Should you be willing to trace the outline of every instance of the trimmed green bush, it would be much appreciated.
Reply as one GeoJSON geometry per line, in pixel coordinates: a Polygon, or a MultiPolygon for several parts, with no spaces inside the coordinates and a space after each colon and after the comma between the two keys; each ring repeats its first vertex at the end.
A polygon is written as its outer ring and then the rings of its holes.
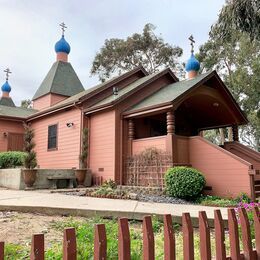
{"type": "Polygon", "coordinates": [[[0,169],[9,168],[14,168],[19,167],[23,165],[24,157],[25,159],[25,153],[23,152],[15,151],[11,151],[9,152],[1,152],[0,155],[0,169]]]}
{"type": "Polygon", "coordinates": [[[200,195],[206,183],[204,176],[197,170],[196,169],[182,166],[178,167],[169,168],[165,175],[165,179],[166,191],[170,196],[185,199],[191,199],[195,198],[200,195]]]}

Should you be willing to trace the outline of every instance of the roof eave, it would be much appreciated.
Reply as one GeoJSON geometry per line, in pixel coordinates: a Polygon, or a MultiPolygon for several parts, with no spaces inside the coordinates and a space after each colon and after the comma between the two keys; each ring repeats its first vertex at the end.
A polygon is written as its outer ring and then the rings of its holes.
{"type": "Polygon", "coordinates": [[[82,103],[75,101],[77,102],[72,102],[68,104],[58,107],[54,109],[52,108],[47,109],[49,110],[41,111],[30,116],[25,119],[28,121],[29,121],[37,119],[46,115],[52,114],[68,108],[79,105],[80,104],[82,103]]]}
{"type": "Polygon", "coordinates": [[[102,91],[107,89],[113,85],[115,84],[140,71],[141,72],[146,76],[150,74],[142,67],[144,66],[139,66],[134,69],[130,71],[125,73],[120,77],[120,76],[109,82],[99,89],[92,91],[92,92],[85,95],[80,98],[79,97],[79,101],[83,102],[92,97],[96,95],[102,91]]]}
{"type": "Polygon", "coordinates": [[[168,67],[167,69],[166,69],[155,75],[155,76],[144,82],[137,87],[127,93],[126,93],[119,98],[106,104],[91,108],[91,107],[85,110],[84,113],[88,114],[92,113],[98,109],[99,111],[107,108],[111,108],[111,106],[113,106],[121,102],[145,86],[157,79],[169,73],[169,74],[174,80],[178,81],[178,79],[168,67]]]}

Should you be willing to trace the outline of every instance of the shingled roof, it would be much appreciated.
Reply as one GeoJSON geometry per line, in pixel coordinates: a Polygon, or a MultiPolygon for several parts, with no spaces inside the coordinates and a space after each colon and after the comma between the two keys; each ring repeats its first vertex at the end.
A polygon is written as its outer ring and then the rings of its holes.
{"type": "Polygon", "coordinates": [[[15,105],[12,99],[8,97],[1,97],[0,100],[0,105],[10,107],[15,107],[15,105]]]}
{"type": "Polygon", "coordinates": [[[73,68],[71,64],[67,62],[60,61],[56,61],[52,66],[45,78],[38,89],[33,97],[33,101],[34,100],[40,97],[49,93],[52,93],[70,97],[71,96],[75,95],[85,90],[73,68]]]}
{"type": "Polygon", "coordinates": [[[25,119],[29,116],[37,112],[37,110],[27,108],[17,107],[11,107],[3,105],[0,105],[0,117],[12,117],[20,119],[25,119]]]}
{"type": "Polygon", "coordinates": [[[202,74],[192,79],[188,79],[170,84],[164,87],[150,96],[149,96],[129,109],[128,111],[132,111],[137,110],[156,105],[162,104],[173,101],[178,97],[193,87],[204,79],[213,72],[208,72],[203,74],[202,74]]]}

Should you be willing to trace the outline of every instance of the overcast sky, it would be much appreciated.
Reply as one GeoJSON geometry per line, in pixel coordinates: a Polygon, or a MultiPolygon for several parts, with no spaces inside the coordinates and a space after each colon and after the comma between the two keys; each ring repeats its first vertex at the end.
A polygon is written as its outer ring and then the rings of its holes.
{"type": "Polygon", "coordinates": [[[27,0],[0,0],[0,86],[6,77],[2,71],[8,66],[11,70],[10,84],[12,88],[11,96],[18,106],[22,99],[31,98],[47,73],[55,59],[54,45],[61,35],[59,23],[64,21],[68,27],[65,36],[71,47],[69,59],[85,88],[89,88],[99,82],[97,77],[90,77],[90,68],[95,55],[103,44],[106,38],[124,38],[136,32],[141,32],[146,23],[152,23],[157,26],[156,33],[160,34],[170,44],[179,46],[184,49],[183,62],[190,56],[190,46],[187,39],[192,33],[196,41],[195,51],[207,40],[210,27],[217,19],[218,14],[225,0],[136,0],[54,0],[43,0],[39,1],[27,0]]]}

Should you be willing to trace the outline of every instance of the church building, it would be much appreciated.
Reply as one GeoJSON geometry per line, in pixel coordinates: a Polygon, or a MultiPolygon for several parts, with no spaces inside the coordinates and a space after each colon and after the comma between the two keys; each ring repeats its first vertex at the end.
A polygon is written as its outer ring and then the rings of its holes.
{"type": "Polygon", "coordinates": [[[10,71],[6,70],[6,81],[2,86],[2,96],[0,100],[0,151],[23,150],[23,136],[24,132],[23,123],[30,123],[35,133],[35,138],[38,167],[45,169],[64,169],[79,168],[79,159],[83,128],[87,128],[89,145],[87,164],[93,176],[102,176],[103,180],[111,179],[122,185],[129,183],[126,177],[126,159],[151,147],[155,147],[170,154],[173,165],[189,165],[201,171],[204,175],[212,194],[223,196],[235,196],[242,192],[255,196],[256,192],[255,175],[260,168],[260,154],[243,145],[239,142],[238,131],[239,126],[247,124],[248,120],[228,89],[215,71],[199,74],[200,64],[193,54],[193,48],[190,57],[186,64],[187,79],[180,81],[169,68],[149,75],[143,67],[139,67],[91,88],[84,89],[83,85],[69,61],[70,45],[65,39],[63,31],[61,39],[55,44],[56,60],[38,88],[32,98],[33,108],[16,107],[11,97],[11,86],[9,77],[10,71]],[[232,127],[233,135],[233,142],[228,142],[220,147],[206,140],[201,134],[203,130],[220,128],[232,127]]]}

